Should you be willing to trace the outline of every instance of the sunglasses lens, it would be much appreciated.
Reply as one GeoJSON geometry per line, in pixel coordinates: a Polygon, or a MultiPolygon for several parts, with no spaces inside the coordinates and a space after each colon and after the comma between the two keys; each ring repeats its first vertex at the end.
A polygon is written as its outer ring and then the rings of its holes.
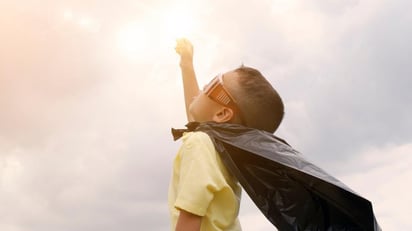
{"type": "Polygon", "coordinates": [[[218,79],[216,78],[212,79],[207,85],[206,84],[203,90],[204,93],[209,96],[212,92],[215,87],[218,83],[218,79]]]}

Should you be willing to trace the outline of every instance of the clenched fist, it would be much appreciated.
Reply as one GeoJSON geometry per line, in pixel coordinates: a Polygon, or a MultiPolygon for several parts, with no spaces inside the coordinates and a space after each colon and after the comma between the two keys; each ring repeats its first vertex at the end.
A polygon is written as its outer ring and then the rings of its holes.
{"type": "Polygon", "coordinates": [[[175,51],[179,54],[181,58],[180,63],[181,65],[186,63],[188,62],[192,62],[193,60],[193,46],[191,42],[188,39],[182,38],[181,39],[177,39],[176,44],[175,51]]]}

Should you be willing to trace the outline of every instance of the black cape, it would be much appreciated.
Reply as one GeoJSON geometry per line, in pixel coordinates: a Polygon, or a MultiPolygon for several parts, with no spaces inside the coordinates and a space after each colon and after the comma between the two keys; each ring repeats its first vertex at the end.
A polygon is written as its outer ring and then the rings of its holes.
{"type": "Polygon", "coordinates": [[[297,151],[292,148],[283,140],[270,133],[236,124],[218,123],[211,122],[203,123],[192,122],[187,125],[188,129],[171,129],[176,141],[184,131],[201,131],[206,133],[210,136],[226,167],[238,180],[253,201],[270,222],[279,230],[304,231],[336,231],[356,231],[360,230],[371,231],[381,231],[374,215],[371,202],[358,195],[342,183],[318,167],[305,160],[297,151]]]}

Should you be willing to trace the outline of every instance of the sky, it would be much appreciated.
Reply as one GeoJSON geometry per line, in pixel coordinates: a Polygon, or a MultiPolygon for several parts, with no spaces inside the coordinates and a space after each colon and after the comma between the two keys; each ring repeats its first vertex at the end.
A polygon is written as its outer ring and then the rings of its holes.
{"type": "MultiPolygon", "coordinates": [[[[174,50],[176,38],[186,37],[194,43],[196,73],[201,86],[218,73],[233,69],[243,64],[259,69],[279,92],[285,104],[285,119],[276,134],[285,139],[309,160],[339,179],[358,193],[371,201],[378,221],[383,230],[412,230],[410,218],[412,165],[412,95],[409,89],[412,84],[410,58],[412,51],[412,29],[411,0],[309,0],[207,1],[122,0],[116,1],[76,0],[0,1],[0,231],[20,231],[169,230],[167,193],[173,159],[181,142],[172,142],[170,127],[182,127],[186,122],[178,57],[174,50]]],[[[244,192],[239,219],[244,230],[261,231],[274,230],[244,192]]]]}

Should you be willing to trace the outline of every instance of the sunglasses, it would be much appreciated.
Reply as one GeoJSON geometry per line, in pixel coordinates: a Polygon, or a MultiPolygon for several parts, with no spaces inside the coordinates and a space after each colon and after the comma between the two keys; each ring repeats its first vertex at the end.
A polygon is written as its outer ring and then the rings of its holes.
{"type": "Polygon", "coordinates": [[[236,102],[233,97],[227,90],[224,86],[223,79],[223,74],[220,74],[213,79],[212,79],[210,83],[209,83],[204,87],[203,92],[205,95],[214,101],[222,105],[230,108],[236,112],[238,113],[239,117],[241,120],[242,124],[244,124],[244,121],[240,110],[236,102]]]}

